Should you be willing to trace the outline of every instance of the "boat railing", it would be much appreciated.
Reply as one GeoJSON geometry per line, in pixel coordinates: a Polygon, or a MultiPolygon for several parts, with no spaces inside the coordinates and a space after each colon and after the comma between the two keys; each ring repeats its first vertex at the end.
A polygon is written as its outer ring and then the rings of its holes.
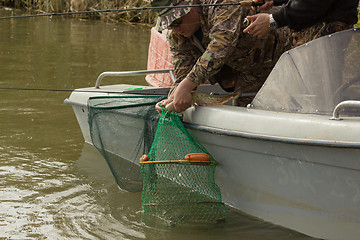
{"type": "Polygon", "coordinates": [[[171,78],[174,83],[175,81],[174,69],[158,69],[156,70],[147,70],[129,71],[110,72],[104,72],[99,75],[96,81],[95,88],[100,88],[100,85],[103,78],[107,76],[118,76],[116,77],[123,76],[128,76],[143,75],[154,74],[165,73],[169,73],[171,78]]]}
{"type": "Polygon", "coordinates": [[[360,101],[351,100],[348,100],[341,102],[335,106],[333,113],[333,116],[329,119],[334,120],[343,120],[338,116],[340,115],[340,111],[344,109],[345,108],[351,107],[354,108],[360,108],[360,101]]]}

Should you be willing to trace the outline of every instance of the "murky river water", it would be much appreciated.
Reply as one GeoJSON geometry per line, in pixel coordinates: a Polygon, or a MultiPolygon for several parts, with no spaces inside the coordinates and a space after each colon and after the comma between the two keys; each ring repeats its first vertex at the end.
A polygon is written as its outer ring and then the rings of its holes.
{"type": "MultiPolygon", "coordinates": [[[[62,102],[71,93],[63,90],[93,86],[98,75],[104,71],[137,70],[146,69],[147,48],[150,32],[149,28],[95,21],[84,21],[55,17],[51,20],[43,16],[43,18],[0,20],[0,239],[194,239],[246,239],[250,240],[277,239],[311,239],[298,233],[252,218],[229,208],[226,221],[216,226],[188,227],[177,227],[173,228],[159,224],[150,225],[143,222],[141,212],[141,193],[131,193],[119,190],[102,156],[92,147],[84,143],[82,136],[71,107],[62,102]]],[[[140,79],[136,83],[145,84],[144,80],[140,79]]],[[[9,13],[0,12],[2,16],[9,13]]]]}

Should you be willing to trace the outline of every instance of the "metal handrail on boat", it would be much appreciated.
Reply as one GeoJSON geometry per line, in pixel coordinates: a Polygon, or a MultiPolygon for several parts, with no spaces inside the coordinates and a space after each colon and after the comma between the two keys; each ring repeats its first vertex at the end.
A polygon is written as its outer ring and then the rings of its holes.
{"type": "Polygon", "coordinates": [[[95,88],[100,88],[100,84],[102,80],[105,76],[125,76],[144,75],[152,74],[165,73],[169,73],[171,78],[174,83],[175,81],[174,69],[158,69],[156,70],[145,70],[131,71],[113,72],[104,72],[99,75],[96,81],[95,88]]]}
{"type": "Polygon", "coordinates": [[[341,102],[334,108],[333,115],[330,119],[333,120],[341,120],[341,118],[339,118],[340,111],[345,108],[348,107],[355,107],[360,108],[360,101],[351,100],[348,100],[341,102]]]}

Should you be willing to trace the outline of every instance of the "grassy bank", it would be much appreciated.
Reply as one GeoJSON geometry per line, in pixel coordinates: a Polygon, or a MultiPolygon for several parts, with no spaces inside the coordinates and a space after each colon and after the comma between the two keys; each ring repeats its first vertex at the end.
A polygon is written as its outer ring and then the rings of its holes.
{"type": "MultiPolygon", "coordinates": [[[[0,6],[2,6],[19,9],[25,9],[32,13],[44,13],[67,12],[91,11],[98,10],[116,9],[133,8],[141,8],[150,6],[150,0],[100,0],[102,1],[94,0],[0,0],[0,6]]],[[[141,12],[140,11],[118,12],[105,13],[82,15],[70,15],[73,17],[100,19],[111,21],[118,21],[133,22],[153,25],[157,14],[154,11],[146,10],[141,12]]]]}
{"type": "MultiPolygon", "coordinates": [[[[138,8],[150,6],[150,0],[100,0],[102,1],[94,0],[0,0],[0,6],[3,6],[20,9],[26,9],[31,12],[43,13],[64,12],[92,11],[97,10],[117,9],[132,8],[138,7],[138,8]]],[[[118,21],[135,22],[145,24],[153,25],[156,18],[156,14],[154,11],[146,10],[141,12],[137,11],[104,13],[91,15],[71,15],[75,17],[101,19],[111,21],[118,21]]],[[[355,27],[360,27],[360,5],[359,3],[358,12],[358,16],[359,20],[355,27]]]]}

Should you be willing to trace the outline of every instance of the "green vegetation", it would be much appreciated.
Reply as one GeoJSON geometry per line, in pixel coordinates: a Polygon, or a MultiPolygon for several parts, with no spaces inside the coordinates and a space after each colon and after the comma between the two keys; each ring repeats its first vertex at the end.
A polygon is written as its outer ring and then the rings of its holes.
{"type": "MultiPolygon", "coordinates": [[[[99,1],[97,0],[0,0],[0,6],[9,7],[19,9],[25,9],[31,13],[47,13],[70,12],[87,11],[102,10],[113,9],[136,8],[146,7],[150,6],[150,0],[103,0],[99,1]]],[[[118,12],[104,13],[81,15],[70,15],[73,17],[100,19],[111,21],[118,21],[133,22],[153,25],[156,14],[154,11],[147,10],[140,12],[141,11],[118,12]]]]}
{"type": "Polygon", "coordinates": [[[356,23],[354,27],[360,27],[360,4],[359,2],[358,13],[358,20],[357,25],[356,23]]]}
{"type": "MultiPolygon", "coordinates": [[[[146,7],[150,6],[150,0],[103,0],[99,1],[95,0],[0,0],[0,6],[3,6],[20,9],[26,9],[30,12],[44,13],[61,12],[93,11],[98,10],[117,9],[141,7],[146,7]]],[[[106,13],[89,15],[72,15],[73,17],[103,19],[109,21],[117,21],[134,22],[154,25],[156,13],[154,11],[146,10],[141,12],[133,11],[119,13],[119,12],[106,13]]],[[[360,5],[359,3],[358,12],[358,16],[359,20],[355,27],[360,27],[360,5]]]]}

